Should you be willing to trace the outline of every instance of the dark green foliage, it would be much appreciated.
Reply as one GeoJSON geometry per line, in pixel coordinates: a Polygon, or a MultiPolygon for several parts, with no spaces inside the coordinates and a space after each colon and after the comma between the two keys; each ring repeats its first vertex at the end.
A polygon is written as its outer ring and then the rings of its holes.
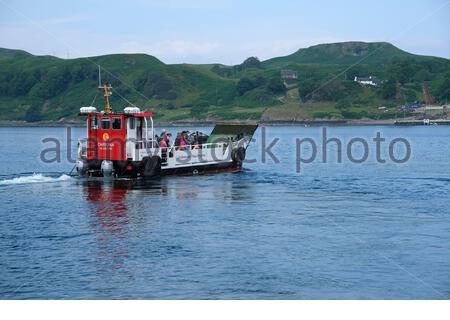
{"type": "Polygon", "coordinates": [[[345,87],[343,86],[342,82],[341,82],[337,80],[332,80],[324,83],[320,85],[320,86],[315,92],[313,96],[314,99],[318,101],[338,101],[344,94],[345,87]]]}
{"type": "Polygon", "coordinates": [[[92,62],[86,61],[81,61],[78,63],[72,63],[70,67],[71,77],[73,81],[77,82],[89,79],[93,80],[97,80],[97,68],[92,62]]]}
{"type": "Polygon", "coordinates": [[[18,96],[27,94],[31,89],[38,81],[37,75],[32,72],[23,72],[16,74],[4,73],[2,78],[0,90],[2,94],[14,96],[18,96]]]}
{"type": "Polygon", "coordinates": [[[341,112],[343,117],[349,119],[359,119],[364,117],[368,117],[368,112],[364,110],[360,111],[348,111],[344,110],[341,112]]]}
{"type": "Polygon", "coordinates": [[[355,83],[348,81],[341,81],[337,79],[333,79],[329,80],[326,80],[322,82],[318,81],[310,80],[306,80],[299,83],[299,96],[301,101],[305,102],[309,100],[320,101],[337,101],[343,97],[349,95],[349,94],[358,92],[360,89],[355,83]]]}
{"type": "Polygon", "coordinates": [[[282,80],[278,77],[274,77],[270,79],[268,84],[267,87],[268,91],[274,94],[283,94],[286,92],[286,88],[282,80]]]}
{"type": "Polygon", "coordinates": [[[248,57],[243,63],[233,66],[214,65],[211,69],[214,72],[219,75],[223,77],[230,77],[234,76],[240,72],[242,72],[250,69],[262,69],[262,65],[260,61],[257,57],[248,57]]]}
{"type": "Polygon", "coordinates": [[[238,71],[239,71],[251,68],[261,68],[261,63],[257,57],[249,57],[241,64],[237,66],[238,71]]]}
{"type": "Polygon", "coordinates": [[[395,98],[396,94],[396,83],[395,79],[391,78],[382,85],[381,92],[383,98],[386,99],[390,99],[395,98]]]}
{"type": "Polygon", "coordinates": [[[173,87],[172,81],[170,77],[164,73],[157,71],[155,72],[148,72],[146,73],[135,81],[136,88],[146,96],[150,98],[154,97],[158,99],[176,99],[176,94],[172,91],[173,87]]]}
{"type": "Polygon", "coordinates": [[[417,101],[418,99],[418,97],[416,91],[412,89],[408,88],[404,90],[403,95],[404,98],[407,103],[413,103],[417,101]]]}
{"type": "Polygon", "coordinates": [[[31,106],[27,109],[24,120],[28,122],[37,122],[42,120],[41,109],[40,107],[36,106],[31,106]]]}
{"type": "Polygon", "coordinates": [[[420,69],[413,77],[413,81],[417,83],[422,83],[422,82],[431,80],[433,77],[433,75],[427,69],[423,68],[424,69],[420,69]]]}
{"type": "Polygon", "coordinates": [[[450,100],[450,72],[447,72],[445,75],[443,80],[439,86],[437,92],[438,97],[441,102],[446,103],[450,100]]]}
{"type": "Polygon", "coordinates": [[[256,88],[256,86],[255,82],[250,79],[246,77],[243,78],[238,81],[237,86],[237,90],[239,95],[241,96],[247,92],[255,88],[256,88]]]}
{"type": "Polygon", "coordinates": [[[260,75],[258,76],[257,76],[254,82],[256,86],[256,87],[260,87],[265,85],[267,83],[267,79],[264,77],[260,75]]]}
{"type": "Polygon", "coordinates": [[[389,78],[394,79],[398,82],[402,84],[407,83],[405,82],[410,82],[414,73],[414,67],[413,62],[411,59],[407,58],[408,59],[402,59],[394,60],[394,63],[389,66],[387,70],[387,74],[389,78]]]}
{"type": "Polygon", "coordinates": [[[307,80],[300,82],[298,87],[299,95],[300,98],[302,102],[305,102],[312,99],[314,91],[315,90],[321,85],[318,82],[311,80],[307,80]]]}

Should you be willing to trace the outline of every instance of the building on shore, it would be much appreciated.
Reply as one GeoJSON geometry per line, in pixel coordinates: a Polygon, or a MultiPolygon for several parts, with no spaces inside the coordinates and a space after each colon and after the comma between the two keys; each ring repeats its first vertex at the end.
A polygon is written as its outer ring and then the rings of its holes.
{"type": "Polygon", "coordinates": [[[377,78],[373,76],[365,77],[359,77],[355,76],[354,81],[357,82],[362,85],[366,85],[377,86],[381,84],[383,82],[377,78]]]}
{"type": "Polygon", "coordinates": [[[298,73],[296,71],[288,69],[282,69],[280,72],[282,80],[283,79],[298,79],[298,73]]]}

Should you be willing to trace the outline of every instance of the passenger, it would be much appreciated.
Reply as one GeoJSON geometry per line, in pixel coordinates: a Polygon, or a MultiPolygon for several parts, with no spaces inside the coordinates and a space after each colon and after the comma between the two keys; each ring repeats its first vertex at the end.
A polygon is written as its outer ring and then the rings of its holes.
{"type": "Polygon", "coordinates": [[[179,150],[181,145],[182,135],[179,131],[177,134],[177,136],[175,140],[174,145],[176,148],[176,150],[179,150]]]}
{"type": "Polygon", "coordinates": [[[167,151],[167,147],[168,147],[165,139],[163,138],[165,137],[162,137],[159,142],[159,146],[163,152],[167,151]]]}
{"type": "Polygon", "coordinates": [[[161,137],[158,139],[158,143],[160,147],[165,146],[163,147],[167,148],[167,142],[166,131],[163,129],[161,133],[161,137]]]}
{"type": "Polygon", "coordinates": [[[187,139],[186,141],[187,133],[186,131],[183,131],[180,136],[179,143],[179,149],[177,150],[185,150],[188,146],[187,139]]]}
{"type": "Polygon", "coordinates": [[[183,137],[185,141],[186,145],[187,148],[190,149],[194,142],[192,134],[190,131],[185,131],[185,133],[183,137]]]}
{"type": "Polygon", "coordinates": [[[165,136],[166,134],[164,133],[159,141],[159,146],[161,150],[161,157],[164,163],[168,162],[167,161],[167,155],[168,145],[167,145],[165,136]]]}
{"type": "Polygon", "coordinates": [[[200,146],[198,140],[198,131],[194,132],[193,131],[190,135],[190,139],[193,151],[195,149],[200,149],[200,146]]]}
{"type": "Polygon", "coordinates": [[[172,135],[171,132],[167,132],[166,135],[166,143],[169,148],[170,145],[170,139],[172,135]]]}
{"type": "Polygon", "coordinates": [[[179,146],[180,142],[180,140],[181,134],[178,132],[174,142],[174,146],[177,147],[179,146]]]}

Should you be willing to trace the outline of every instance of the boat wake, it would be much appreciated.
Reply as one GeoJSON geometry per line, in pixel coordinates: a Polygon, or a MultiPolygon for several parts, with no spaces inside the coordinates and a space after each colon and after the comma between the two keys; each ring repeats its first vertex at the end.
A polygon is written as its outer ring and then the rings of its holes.
{"type": "Polygon", "coordinates": [[[10,179],[0,180],[0,185],[9,185],[20,184],[43,183],[47,183],[56,182],[67,181],[72,179],[71,177],[65,174],[63,174],[57,177],[53,176],[46,176],[42,174],[38,173],[35,173],[31,175],[15,177],[10,179]]]}

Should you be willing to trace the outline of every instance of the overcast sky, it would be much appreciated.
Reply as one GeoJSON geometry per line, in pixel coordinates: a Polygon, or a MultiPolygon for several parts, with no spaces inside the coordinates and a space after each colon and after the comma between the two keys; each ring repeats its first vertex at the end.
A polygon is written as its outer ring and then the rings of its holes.
{"type": "Polygon", "coordinates": [[[0,0],[0,47],[22,49],[35,54],[49,54],[67,58],[114,53],[145,53],[153,55],[167,63],[206,63],[217,62],[234,65],[249,56],[256,56],[263,60],[271,57],[289,54],[300,48],[316,44],[354,40],[367,41],[387,41],[409,52],[450,58],[450,0],[406,1],[382,0],[370,1],[304,1],[282,0],[260,1],[216,0],[130,0],[56,1],[42,0],[36,1],[0,0]]]}

